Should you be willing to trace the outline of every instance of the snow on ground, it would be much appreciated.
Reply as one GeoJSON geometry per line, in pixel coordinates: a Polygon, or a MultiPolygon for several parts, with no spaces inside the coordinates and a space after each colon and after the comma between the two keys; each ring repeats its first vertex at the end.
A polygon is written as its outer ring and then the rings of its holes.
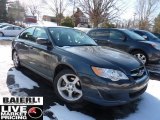
{"type": "MultiPolygon", "coordinates": [[[[11,49],[9,45],[0,45],[0,89],[0,96],[5,95],[5,96],[9,96],[11,95],[10,90],[12,90],[13,87],[18,89],[19,88],[33,89],[34,87],[38,87],[38,84],[34,82],[33,81],[33,80],[27,77],[20,72],[13,68],[13,66],[11,58],[11,49]],[[7,77],[7,73],[8,71],[8,75],[14,75],[15,77],[15,84],[7,87],[6,81],[7,77]],[[10,71],[9,71],[10,67],[11,68],[13,69],[10,71]]],[[[146,91],[142,96],[142,100],[140,102],[138,106],[138,110],[134,113],[129,115],[126,119],[125,117],[124,120],[160,120],[160,113],[159,115],[160,109],[160,81],[152,80],[150,80],[148,87],[146,91]]],[[[51,112],[55,115],[52,117],[56,116],[58,120],[93,120],[95,119],[91,117],[79,112],[75,111],[70,111],[66,106],[62,106],[62,105],[57,104],[53,106],[52,106],[47,110],[44,112],[51,112]]],[[[24,93],[20,93],[19,97],[20,96],[28,96],[24,93]]],[[[44,116],[44,120],[48,120],[51,119],[46,116],[44,116]]]]}
{"type": "Polygon", "coordinates": [[[15,84],[18,84],[19,86],[19,88],[34,89],[34,85],[35,87],[39,87],[37,83],[33,81],[29,78],[24,75],[24,74],[19,71],[18,71],[14,68],[13,67],[11,72],[10,70],[8,73],[8,75],[15,75],[15,76],[14,80],[15,78],[15,84]]]}
{"type": "Polygon", "coordinates": [[[11,59],[11,47],[7,45],[8,46],[4,45],[5,46],[0,45],[0,95],[10,95],[9,90],[6,83],[7,75],[8,70],[13,66],[11,59]]]}
{"type": "Polygon", "coordinates": [[[43,116],[43,120],[51,120],[51,119],[45,116],[43,116]]]}
{"type": "Polygon", "coordinates": [[[53,118],[55,115],[57,119],[60,120],[95,120],[95,119],[82,113],[74,111],[70,111],[66,106],[62,106],[58,104],[54,105],[56,106],[51,106],[49,110],[46,111],[50,111],[55,114],[54,115],[53,118]]]}
{"type": "Polygon", "coordinates": [[[38,87],[39,87],[38,84],[33,81],[27,77],[19,71],[18,72],[15,68],[11,68],[13,67],[13,63],[11,59],[11,46],[7,45],[0,45],[0,95],[5,96],[10,96],[12,92],[16,96],[27,96],[27,94],[23,92],[20,92],[19,89],[21,88],[32,89],[35,87],[33,86],[38,87]],[[10,75],[14,75],[15,79],[15,83],[13,85],[7,86],[6,79],[7,81],[7,76],[9,76],[10,75]]]}
{"type": "Polygon", "coordinates": [[[160,120],[160,112],[159,114],[160,110],[160,83],[159,81],[155,81],[154,80],[150,81],[147,89],[145,93],[142,98],[142,100],[139,105],[138,108],[139,109],[136,113],[132,114],[127,118],[124,120],[160,120]]]}
{"type": "MultiPolygon", "coordinates": [[[[132,114],[128,117],[123,119],[124,120],[160,120],[160,113],[159,115],[160,109],[160,81],[150,80],[148,87],[146,91],[142,96],[142,99],[140,103],[139,104],[137,112],[132,114]]],[[[66,106],[62,106],[58,104],[54,106],[50,106],[50,109],[46,110],[52,112],[56,116],[58,120],[94,120],[94,118],[92,118],[81,113],[73,111],[69,111],[67,107],[66,106]]]]}

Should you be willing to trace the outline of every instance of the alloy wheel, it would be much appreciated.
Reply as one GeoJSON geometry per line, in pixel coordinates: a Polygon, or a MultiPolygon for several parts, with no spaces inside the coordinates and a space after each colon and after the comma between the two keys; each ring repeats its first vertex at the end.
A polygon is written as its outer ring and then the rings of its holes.
{"type": "Polygon", "coordinates": [[[19,64],[19,59],[16,51],[15,53],[14,51],[13,56],[13,62],[15,67],[18,68],[19,64]]]}
{"type": "Polygon", "coordinates": [[[146,64],[147,60],[146,56],[145,55],[141,53],[138,53],[133,56],[137,57],[143,64],[146,64]]]}
{"type": "Polygon", "coordinates": [[[57,87],[58,91],[62,98],[68,101],[73,102],[79,100],[82,96],[82,91],[80,81],[78,77],[76,75],[72,74],[66,74],[62,76],[61,76],[58,81],[57,83],[57,87]]]}

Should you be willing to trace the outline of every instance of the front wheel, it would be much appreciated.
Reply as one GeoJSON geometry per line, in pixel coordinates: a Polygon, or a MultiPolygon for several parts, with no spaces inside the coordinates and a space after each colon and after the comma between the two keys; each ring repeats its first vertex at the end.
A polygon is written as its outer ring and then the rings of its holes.
{"type": "Polygon", "coordinates": [[[4,35],[1,31],[0,33],[0,37],[3,37],[4,35]]]}
{"type": "Polygon", "coordinates": [[[55,92],[60,99],[65,102],[70,103],[75,103],[82,102],[82,96],[83,96],[81,84],[79,77],[72,71],[68,69],[69,70],[63,70],[59,73],[58,74],[55,78],[54,82],[54,86],[55,92]]]}
{"type": "Polygon", "coordinates": [[[148,61],[147,58],[146,54],[140,51],[136,51],[132,53],[132,55],[138,58],[143,64],[147,64],[148,61]]]}

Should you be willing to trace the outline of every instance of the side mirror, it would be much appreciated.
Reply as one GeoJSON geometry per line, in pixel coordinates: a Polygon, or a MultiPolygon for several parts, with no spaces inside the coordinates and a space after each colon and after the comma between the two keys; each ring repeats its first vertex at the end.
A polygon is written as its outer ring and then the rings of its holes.
{"type": "Polygon", "coordinates": [[[141,36],[145,39],[147,39],[149,38],[145,35],[141,36]]]}
{"type": "Polygon", "coordinates": [[[46,45],[47,46],[51,44],[48,39],[44,38],[38,38],[37,37],[36,42],[41,45],[46,45]]]}

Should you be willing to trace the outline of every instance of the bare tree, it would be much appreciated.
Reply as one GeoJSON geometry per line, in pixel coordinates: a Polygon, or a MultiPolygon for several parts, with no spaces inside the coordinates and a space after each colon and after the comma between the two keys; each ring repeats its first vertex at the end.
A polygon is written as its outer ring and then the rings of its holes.
{"type": "Polygon", "coordinates": [[[153,32],[154,31],[156,33],[160,33],[160,13],[154,20],[153,32]]]}
{"type": "Polygon", "coordinates": [[[28,3],[23,3],[23,6],[25,10],[26,15],[27,14],[31,14],[33,16],[37,16],[39,19],[40,13],[41,15],[41,10],[42,6],[41,2],[38,2],[34,0],[26,0],[27,2],[28,3]]]}
{"type": "Polygon", "coordinates": [[[65,11],[68,5],[68,0],[53,0],[47,1],[49,0],[43,0],[43,2],[47,3],[47,4],[52,12],[56,15],[56,19],[58,20],[56,20],[58,25],[60,25],[63,18],[64,11],[65,11]]]}
{"type": "Polygon", "coordinates": [[[32,3],[28,5],[29,10],[34,17],[39,11],[39,6],[36,1],[35,3],[33,0],[29,0],[30,3],[32,3]]]}
{"type": "Polygon", "coordinates": [[[151,21],[155,18],[153,16],[156,11],[159,4],[159,2],[160,0],[137,0],[136,11],[138,13],[136,13],[138,17],[138,21],[139,29],[142,29],[149,30],[150,28],[151,21]]]}
{"type": "Polygon", "coordinates": [[[126,8],[124,6],[124,4],[120,3],[123,1],[119,0],[77,0],[79,4],[80,8],[81,7],[85,14],[87,14],[89,17],[95,28],[96,27],[97,27],[99,23],[100,23],[104,21],[108,21],[113,19],[117,17],[118,17],[118,16],[124,9],[122,11],[122,8],[126,8]]]}

